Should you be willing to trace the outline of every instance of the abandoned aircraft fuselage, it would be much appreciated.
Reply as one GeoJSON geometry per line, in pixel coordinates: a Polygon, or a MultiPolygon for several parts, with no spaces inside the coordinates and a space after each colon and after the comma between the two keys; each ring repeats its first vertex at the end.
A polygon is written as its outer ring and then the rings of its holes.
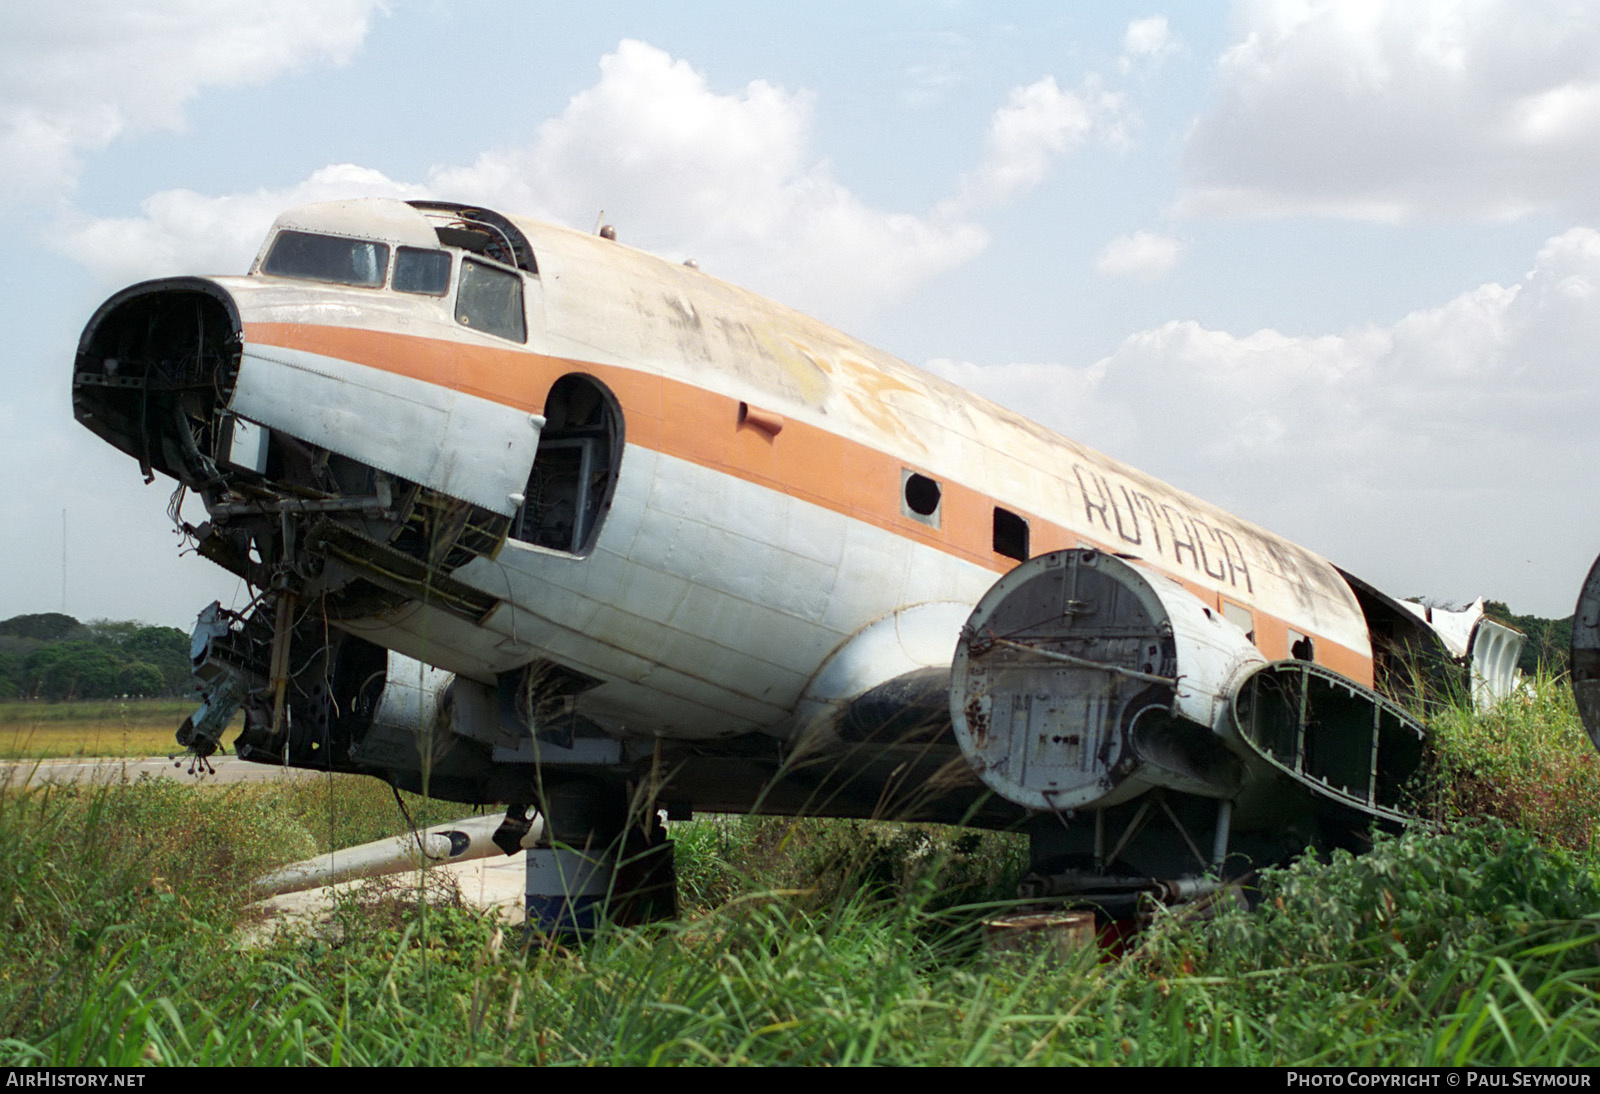
{"type": "Polygon", "coordinates": [[[210,520],[191,531],[201,552],[262,591],[248,615],[212,610],[197,629],[196,664],[208,696],[184,738],[203,753],[241,704],[247,713],[239,754],[266,762],[365,772],[464,801],[538,805],[558,833],[587,831],[630,800],[683,809],[788,811],[1003,824],[1043,816],[1036,857],[1156,877],[1193,873],[1250,844],[1298,847],[1321,832],[1404,816],[1403,781],[1417,762],[1419,726],[1390,699],[1410,699],[1402,654],[1438,668],[1474,651],[1504,687],[1506,637],[1488,626],[1452,649],[1415,613],[1298,546],[787,309],[711,277],[605,239],[464,205],[370,199],[308,206],[278,220],[248,276],[146,281],[112,297],[84,330],[74,374],[74,409],[88,429],[204,498],[210,520]]]}

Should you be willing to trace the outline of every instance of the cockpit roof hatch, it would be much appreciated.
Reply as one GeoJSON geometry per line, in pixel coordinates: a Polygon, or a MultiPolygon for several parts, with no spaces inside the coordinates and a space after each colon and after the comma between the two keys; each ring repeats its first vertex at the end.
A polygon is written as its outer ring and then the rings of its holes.
{"type": "Polygon", "coordinates": [[[539,273],[532,249],[523,233],[507,218],[491,210],[461,203],[417,200],[408,202],[410,206],[425,214],[432,221],[440,243],[483,254],[490,258],[533,274],[539,273]]]}

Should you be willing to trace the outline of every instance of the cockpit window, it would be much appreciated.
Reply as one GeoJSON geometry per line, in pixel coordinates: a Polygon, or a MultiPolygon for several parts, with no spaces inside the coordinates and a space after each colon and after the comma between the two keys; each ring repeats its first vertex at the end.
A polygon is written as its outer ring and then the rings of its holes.
{"type": "Polygon", "coordinates": [[[451,260],[448,252],[402,246],[397,251],[393,283],[393,289],[402,292],[441,296],[448,292],[450,280],[451,260]]]}
{"type": "Polygon", "coordinates": [[[382,287],[387,271],[389,247],[382,243],[286,230],[279,233],[262,267],[264,273],[292,278],[371,287],[382,287]]]}
{"type": "Polygon", "coordinates": [[[464,257],[456,306],[456,319],[463,325],[518,342],[526,341],[522,283],[520,275],[464,257]]]}

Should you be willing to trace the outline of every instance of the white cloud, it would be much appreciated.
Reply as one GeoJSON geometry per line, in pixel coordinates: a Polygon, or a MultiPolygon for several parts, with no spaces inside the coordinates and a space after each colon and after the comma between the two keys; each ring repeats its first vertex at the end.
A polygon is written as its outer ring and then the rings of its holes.
{"type": "Polygon", "coordinates": [[[601,60],[601,81],[573,97],[562,114],[543,123],[530,145],[487,152],[470,165],[435,171],[430,188],[589,227],[602,207],[625,241],[658,252],[696,258],[706,270],[824,314],[847,317],[962,264],[987,245],[986,232],[951,209],[921,215],[872,209],[833,177],[830,165],[811,150],[811,96],[757,80],[733,94],[717,93],[690,64],[642,42],[625,41],[601,60]]]}
{"type": "Polygon", "coordinates": [[[1157,66],[1181,48],[1172,35],[1167,20],[1164,16],[1157,15],[1132,21],[1128,25],[1124,34],[1123,53],[1118,62],[1119,70],[1126,73],[1141,64],[1157,66]]]}
{"type": "Polygon", "coordinates": [[[1240,336],[1179,320],[1133,335],[1107,357],[1088,366],[1024,364],[985,367],[942,360],[930,369],[1273,529],[1300,540],[1401,594],[1431,593],[1458,598],[1487,593],[1552,612],[1570,610],[1547,602],[1550,568],[1571,569],[1573,590],[1600,543],[1600,514],[1585,500],[1594,497],[1593,418],[1600,387],[1591,347],[1600,343],[1600,231],[1576,227],[1547,241],[1529,273],[1514,285],[1485,284],[1434,308],[1415,311],[1394,324],[1311,338],[1266,330],[1240,336]],[[1502,586],[1474,589],[1483,574],[1506,575],[1502,586]]]}
{"type": "Polygon", "coordinates": [[[1235,42],[1220,57],[1214,99],[1191,133],[1186,159],[1191,188],[1180,202],[1182,212],[1309,214],[1387,221],[1443,216],[1498,220],[1551,209],[1586,217],[1599,211],[1593,180],[1600,171],[1600,7],[1497,0],[1409,0],[1405,3],[1347,3],[1330,0],[1239,4],[1235,42]]]}
{"type": "Polygon", "coordinates": [[[691,65],[643,42],[626,41],[600,61],[601,78],[538,127],[530,143],[483,153],[470,164],[436,167],[422,183],[403,182],[355,165],[329,166],[293,188],[217,197],[185,191],[165,191],[144,201],[139,217],[73,221],[64,235],[66,249],[105,277],[121,280],[194,269],[239,270],[247,263],[275,214],[302,202],[359,194],[460,198],[589,229],[602,208],[625,242],[672,257],[695,257],[704,269],[843,324],[971,259],[987,245],[988,235],[974,218],[974,205],[998,203],[1040,182],[1054,161],[1118,115],[1115,95],[1063,92],[1050,77],[1015,90],[993,118],[981,167],[961,181],[964,196],[919,213],[871,208],[840,182],[811,146],[811,96],[757,80],[734,93],[717,92],[691,65]]]}
{"type": "Polygon", "coordinates": [[[1056,158],[1076,149],[1098,129],[1112,141],[1123,139],[1120,126],[1124,107],[1121,97],[1089,83],[1082,93],[1062,90],[1053,77],[1046,76],[1028,85],[1013,89],[1006,105],[997,110],[991,120],[986,137],[985,158],[977,169],[963,180],[961,204],[971,206],[997,204],[1041,183],[1056,158]]]}
{"type": "Polygon", "coordinates": [[[81,154],[102,148],[126,132],[182,128],[184,104],[202,89],[262,83],[307,62],[346,62],[361,43],[380,0],[151,0],[138,4],[103,0],[69,4],[10,4],[0,7],[0,155],[0,200],[35,199],[63,193],[76,179],[81,154]]]}
{"type": "Polygon", "coordinates": [[[1184,243],[1179,239],[1145,230],[1141,230],[1129,235],[1115,238],[1104,247],[1097,258],[1095,268],[1101,274],[1112,277],[1126,277],[1148,282],[1159,280],[1175,268],[1184,248],[1184,243]]]}
{"type": "Polygon", "coordinates": [[[326,166],[293,187],[217,197],[186,190],[164,190],[141,202],[141,216],[124,218],[77,218],[67,221],[61,248],[106,281],[118,284],[154,277],[192,273],[243,274],[277,216],[287,209],[314,202],[366,196],[417,198],[427,196],[426,187],[392,181],[378,171],[347,164],[326,166]]]}

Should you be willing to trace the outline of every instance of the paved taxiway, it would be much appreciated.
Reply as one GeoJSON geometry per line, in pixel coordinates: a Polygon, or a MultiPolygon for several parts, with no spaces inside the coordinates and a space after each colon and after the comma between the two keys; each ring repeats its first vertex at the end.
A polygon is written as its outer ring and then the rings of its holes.
{"type": "Polygon", "coordinates": [[[144,776],[155,778],[172,778],[200,784],[222,785],[247,781],[256,782],[276,779],[314,777],[317,773],[247,762],[231,756],[216,755],[210,758],[211,772],[203,773],[197,765],[191,774],[191,759],[186,756],[173,758],[159,757],[115,759],[103,758],[0,762],[0,786],[33,786],[50,783],[117,782],[124,779],[134,781],[144,776]]]}

